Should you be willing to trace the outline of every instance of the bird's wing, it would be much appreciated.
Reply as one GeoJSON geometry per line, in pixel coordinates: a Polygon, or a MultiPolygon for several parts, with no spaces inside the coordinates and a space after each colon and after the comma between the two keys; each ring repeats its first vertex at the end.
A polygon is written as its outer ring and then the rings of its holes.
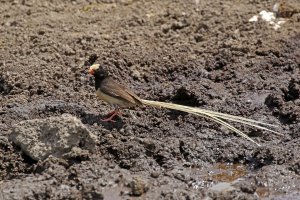
{"type": "Polygon", "coordinates": [[[117,98],[121,100],[125,100],[131,103],[136,104],[142,104],[139,97],[131,91],[123,86],[115,82],[112,78],[109,77],[102,81],[102,82],[99,89],[104,93],[115,98],[117,98]]]}

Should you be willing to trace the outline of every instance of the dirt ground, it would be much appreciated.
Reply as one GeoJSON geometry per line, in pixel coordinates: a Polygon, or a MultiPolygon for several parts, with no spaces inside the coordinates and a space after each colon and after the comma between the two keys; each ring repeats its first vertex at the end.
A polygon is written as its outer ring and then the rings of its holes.
{"type": "Polygon", "coordinates": [[[258,0],[212,0],[208,1],[186,0],[143,1],[127,0],[114,1],[78,0],[66,1],[26,0],[1,0],[0,5],[0,190],[0,199],[174,199],[300,199],[300,25],[299,0],[288,1],[292,14],[285,18],[286,22],[277,31],[264,21],[248,22],[250,18],[263,10],[271,11],[276,1],[258,0]],[[93,77],[87,75],[88,65],[99,63],[106,66],[115,79],[126,84],[142,98],[188,105],[246,117],[278,125],[277,131],[284,133],[284,137],[234,124],[263,146],[258,147],[215,123],[198,117],[178,112],[148,107],[125,110],[123,116],[114,123],[105,123],[98,120],[113,108],[95,97],[93,77]],[[37,162],[29,158],[7,139],[13,125],[24,120],[59,116],[65,112],[78,117],[99,139],[95,153],[70,159],[52,158],[37,162]]]}

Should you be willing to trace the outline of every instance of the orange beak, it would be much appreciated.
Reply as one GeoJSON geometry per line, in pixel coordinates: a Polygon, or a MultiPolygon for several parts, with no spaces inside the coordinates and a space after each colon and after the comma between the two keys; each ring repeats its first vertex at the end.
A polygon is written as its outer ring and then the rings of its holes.
{"type": "Polygon", "coordinates": [[[92,75],[94,75],[95,72],[94,69],[89,69],[88,73],[92,75]]]}

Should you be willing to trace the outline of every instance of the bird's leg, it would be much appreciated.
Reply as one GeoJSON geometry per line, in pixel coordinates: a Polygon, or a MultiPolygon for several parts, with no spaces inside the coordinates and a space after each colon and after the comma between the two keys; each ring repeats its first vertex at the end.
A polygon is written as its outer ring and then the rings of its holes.
{"type": "Polygon", "coordinates": [[[114,114],[116,112],[117,108],[116,109],[106,114],[106,116],[110,116],[114,114]]]}
{"type": "Polygon", "coordinates": [[[123,114],[121,113],[119,108],[116,108],[116,109],[108,114],[109,117],[105,119],[101,119],[101,121],[106,122],[115,122],[113,119],[116,115],[123,114]]]}

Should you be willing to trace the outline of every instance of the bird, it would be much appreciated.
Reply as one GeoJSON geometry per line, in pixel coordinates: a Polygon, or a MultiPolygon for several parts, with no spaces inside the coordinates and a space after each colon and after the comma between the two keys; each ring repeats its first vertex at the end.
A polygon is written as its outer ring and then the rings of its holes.
{"type": "Polygon", "coordinates": [[[252,142],[258,146],[262,146],[257,142],[255,141],[243,132],[236,128],[227,121],[231,121],[239,123],[250,126],[256,128],[268,131],[278,135],[284,135],[281,133],[266,127],[277,127],[276,125],[270,124],[255,120],[233,115],[227,114],[199,108],[176,104],[172,103],[155,101],[150,100],[142,99],[124,85],[117,82],[111,77],[106,69],[99,64],[94,64],[89,67],[88,73],[94,76],[95,82],[95,88],[97,97],[101,100],[106,102],[111,105],[115,106],[115,110],[108,114],[109,117],[105,119],[102,119],[102,121],[107,122],[116,122],[112,119],[116,116],[121,114],[121,109],[133,107],[145,106],[149,106],[161,108],[165,108],[184,112],[196,115],[213,121],[226,127],[239,135],[244,138],[252,142]]]}
{"type": "Polygon", "coordinates": [[[109,115],[111,116],[106,119],[102,119],[101,121],[107,122],[111,121],[114,122],[113,118],[120,113],[121,115],[120,108],[125,108],[130,107],[139,106],[143,105],[142,100],[134,93],[125,87],[120,84],[116,82],[109,76],[107,71],[103,68],[102,67],[101,69],[99,64],[95,64],[91,66],[89,70],[89,74],[93,75],[95,78],[95,85],[96,95],[102,100],[106,102],[115,106],[116,106],[115,110],[108,114],[109,115]]]}

